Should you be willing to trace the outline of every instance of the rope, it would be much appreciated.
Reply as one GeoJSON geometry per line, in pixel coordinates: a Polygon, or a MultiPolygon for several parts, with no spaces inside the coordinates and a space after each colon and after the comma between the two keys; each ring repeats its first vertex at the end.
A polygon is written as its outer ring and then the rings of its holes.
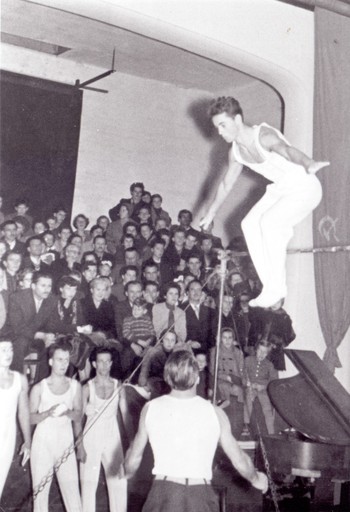
{"type": "Polygon", "coordinates": [[[312,254],[321,253],[328,253],[345,252],[349,252],[350,250],[350,245],[344,245],[346,246],[341,245],[341,246],[322,247],[316,248],[310,248],[292,249],[288,249],[287,252],[289,254],[314,253],[312,254]]]}

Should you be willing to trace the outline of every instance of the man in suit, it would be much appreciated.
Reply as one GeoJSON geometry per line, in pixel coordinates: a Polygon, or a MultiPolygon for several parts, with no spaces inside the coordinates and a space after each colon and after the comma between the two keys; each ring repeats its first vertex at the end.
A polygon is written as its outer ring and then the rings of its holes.
{"type": "Polygon", "coordinates": [[[26,251],[25,244],[17,240],[17,226],[15,221],[11,220],[6,220],[1,226],[2,235],[4,240],[6,244],[7,249],[20,254],[25,255],[26,251]]]}
{"type": "Polygon", "coordinates": [[[191,346],[195,350],[208,351],[215,343],[215,336],[216,318],[214,310],[206,306],[201,303],[202,295],[202,287],[201,282],[197,279],[193,279],[188,286],[188,302],[187,306],[181,306],[185,309],[187,336],[186,341],[192,340],[191,346]]]}
{"type": "Polygon", "coordinates": [[[13,365],[13,369],[23,372],[23,366],[24,358],[29,354],[34,352],[38,354],[38,360],[42,359],[45,353],[45,347],[49,345],[54,339],[54,335],[52,331],[51,323],[57,308],[57,297],[51,295],[52,283],[52,278],[49,274],[34,273],[31,288],[19,291],[10,297],[8,316],[9,326],[13,335],[14,356],[13,365]]]}
{"type": "MultiPolygon", "coordinates": [[[[164,257],[165,249],[165,241],[160,238],[155,238],[150,244],[152,255],[152,257],[144,262],[144,270],[146,265],[152,264],[157,266],[159,271],[159,282],[162,287],[173,280],[174,275],[173,270],[171,266],[164,257]]],[[[153,280],[148,278],[145,280],[153,280]]]]}
{"type": "Polygon", "coordinates": [[[40,235],[34,235],[27,240],[26,244],[28,255],[24,258],[23,263],[23,268],[30,268],[36,271],[43,273],[50,273],[50,266],[42,261],[41,257],[43,253],[44,249],[44,244],[40,235]]]}
{"type": "Polygon", "coordinates": [[[130,186],[130,190],[131,198],[126,199],[126,198],[121,199],[119,203],[111,209],[109,211],[109,215],[112,221],[117,220],[121,205],[126,205],[129,211],[129,217],[135,219],[136,219],[139,212],[140,208],[146,204],[142,199],[142,196],[144,192],[144,184],[140,182],[136,182],[130,186]]]}

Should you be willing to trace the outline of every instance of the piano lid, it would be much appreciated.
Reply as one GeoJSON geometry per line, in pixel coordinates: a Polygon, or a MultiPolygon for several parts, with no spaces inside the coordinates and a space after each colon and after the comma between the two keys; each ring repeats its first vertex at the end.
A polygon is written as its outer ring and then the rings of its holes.
{"type": "Polygon", "coordinates": [[[350,396],[314,351],[284,349],[285,353],[292,361],[300,373],[293,377],[275,380],[268,385],[268,393],[275,408],[285,421],[292,427],[309,438],[318,442],[342,445],[350,445],[350,396]]]}

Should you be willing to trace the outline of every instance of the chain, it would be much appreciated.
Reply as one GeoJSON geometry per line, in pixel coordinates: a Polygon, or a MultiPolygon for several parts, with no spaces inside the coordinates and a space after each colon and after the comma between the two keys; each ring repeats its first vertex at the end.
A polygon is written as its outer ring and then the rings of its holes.
{"type": "Polygon", "coordinates": [[[260,444],[267,476],[269,483],[270,490],[275,509],[276,512],[280,512],[278,502],[278,497],[277,488],[275,482],[273,481],[272,474],[267,454],[265,446],[262,437],[260,429],[258,422],[256,422],[259,436],[260,444]]]}
{"type": "Polygon", "coordinates": [[[42,492],[46,485],[52,481],[55,472],[56,474],[63,463],[64,464],[72,453],[74,452],[76,444],[82,442],[80,437],[76,443],[72,443],[63,453],[57,460],[54,465],[49,471],[42,479],[38,485],[34,488],[33,493],[33,499],[35,500],[40,492],[42,492]]]}

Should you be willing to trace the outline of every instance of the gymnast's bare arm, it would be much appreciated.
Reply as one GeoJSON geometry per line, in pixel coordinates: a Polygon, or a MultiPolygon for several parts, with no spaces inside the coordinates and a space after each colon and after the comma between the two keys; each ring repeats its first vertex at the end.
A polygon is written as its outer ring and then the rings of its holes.
{"type": "Polygon", "coordinates": [[[219,185],[216,194],[215,198],[207,213],[201,220],[199,224],[203,229],[208,229],[209,226],[218,210],[225,200],[229,193],[231,191],[241,172],[243,167],[243,165],[237,162],[234,158],[230,150],[229,159],[229,166],[227,171],[223,179],[219,185]]]}
{"type": "Polygon", "coordinates": [[[298,165],[302,165],[309,174],[314,174],[324,167],[328,166],[330,162],[316,162],[301,151],[293,146],[289,146],[285,141],[281,139],[275,131],[267,127],[261,127],[260,136],[259,140],[262,147],[268,151],[272,151],[279,154],[287,160],[298,165]]]}

